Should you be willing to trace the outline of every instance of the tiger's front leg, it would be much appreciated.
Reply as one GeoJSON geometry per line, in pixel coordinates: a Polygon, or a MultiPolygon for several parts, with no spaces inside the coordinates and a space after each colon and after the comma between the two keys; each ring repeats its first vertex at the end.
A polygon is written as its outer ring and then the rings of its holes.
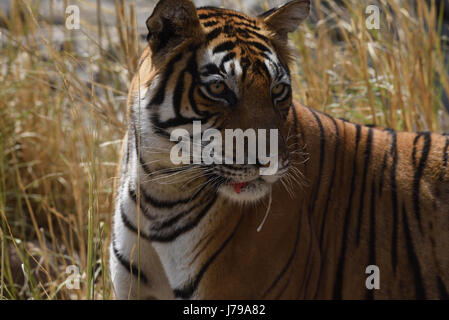
{"type": "MultiPolygon", "coordinates": [[[[150,242],[141,236],[139,242],[137,233],[127,227],[127,216],[132,216],[132,214],[123,212],[125,206],[120,205],[121,200],[117,200],[117,206],[115,214],[114,235],[110,247],[110,260],[111,276],[114,286],[117,299],[122,300],[133,299],[173,299],[173,292],[169,285],[168,281],[158,256],[150,242]]],[[[127,207],[127,210],[135,210],[135,207],[127,207]]]]}

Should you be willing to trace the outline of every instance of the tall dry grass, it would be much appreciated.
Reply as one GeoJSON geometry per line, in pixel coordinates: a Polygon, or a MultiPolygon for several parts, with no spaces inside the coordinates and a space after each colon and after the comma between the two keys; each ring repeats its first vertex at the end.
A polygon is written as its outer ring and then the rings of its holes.
{"type": "MultiPolygon", "coordinates": [[[[82,21],[81,30],[64,30],[62,45],[55,46],[53,25],[39,17],[35,0],[12,0],[13,8],[9,17],[0,12],[5,27],[2,31],[0,82],[0,299],[108,299],[113,297],[107,266],[107,250],[113,207],[113,195],[119,146],[125,130],[125,103],[127,86],[136,68],[138,55],[143,45],[138,33],[135,15],[138,9],[133,2],[117,1],[112,16],[116,18],[116,28],[106,28],[103,14],[98,14],[95,26],[82,21]],[[69,289],[72,269],[66,268],[72,265],[78,267],[81,275],[80,289],[69,289]],[[77,52],[74,38],[81,33],[88,54],[77,52]]],[[[314,5],[318,13],[313,22],[308,22],[292,37],[298,56],[294,69],[296,98],[310,106],[353,121],[391,127],[396,129],[440,131],[447,128],[447,115],[443,107],[444,94],[449,95],[449,83],[444,48],[440,33],[442,20],[437,15],[436,6],[419,0],[414,7],[400,0],[378,1],[381,12],[381,30],[367,30],[365,26],[366,1],[345,0],[345,11],[332,1],[315,0],[314,5]]],[[[97,12],[101,13],[102,1],[96,0],[97,12]]]]}
{"type": "Polygon", "coordinates": [[[435,1],[362,1],[342,0],[345,9],[331,1],[314,1],[317,14],[317,23],[303,25],[301,31],[295,34],[293,38],[298,52],[298,69],[296,80],[297,97],[301,101],[339,117],[343,117],[362,123],[367,123],[401,130],[416,131],[440,131],[449,129],[449,124],[443,97],[449,93],[447,59],[448,55],[446,38],[442,39],[443,20],[442,12],[435,1]],[[365,12],[368,5],[377,5],[380,10],[380,30],[370,30],[365,26],[368,16],[365,12]]]}
{"type": "Polygon", "coordinates": [[[3,19],[7,22],[6,40],[1,49],[3,71],[0,77],[0,163],[1,261],[0,298],[14,299],[19,298],[47,299],[56,298],[111,298],[111,288],[106,267],[107,247],[113,203],[112,194],[116,174],[117,150],[123,136],[125,125],[124,120],[127,83],[134,73],[140,48],[137,34],[133,5],[127,6],[124,1],[117,1],[116,8],[117,25],[115,30],[104,29],[100,14],[97,26],[88,25],[82,20],[81,30],[65,31],[62,46],[56,47],[51,37],[52,25],[40,19],[32,1],[13,1],[12,16],[3,19]],[[66,268],[71,265],[79,267],[82,276],[80,290],[68,290],[64,283],[72,273],[66,268]],[[74,37],[81,32],[89,50],[85,56],[74,50],[74,37]],[[116,33],[118,40],[114,43],[107,31],[116,33]],[[8,252],[13,254],[12,261],[8,258],[8,252]]]}

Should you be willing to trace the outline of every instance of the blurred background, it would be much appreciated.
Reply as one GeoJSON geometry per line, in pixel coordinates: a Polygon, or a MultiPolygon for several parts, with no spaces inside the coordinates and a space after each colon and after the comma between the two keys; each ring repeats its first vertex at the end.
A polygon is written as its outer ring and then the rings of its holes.
{"type": "MultiPolygon", "coordinates": [[[[151,13],[156,1],[149,0],[1,0],[0,5],[0,299],[112,299],[113,295],[107,267],[109,237],[119,148],[126,128],[125,110],[128,85],[136,69],[139,55],[145,45],[146,30],[145,21],[151,13]],[[67,7],[73,5],[79,9],[80,28],[66,28],[67,7]]],[[[449,132],[449,84],[448,69],[449,1],[422,0],[313,0],[313,14],[290,39],[297,55],[293,70],[295,99],[309,106],[352,121],[403,130],[449,132]],[[379,28],[368,28],[366,22],[372,15],[366,13],[367,5],[375,5],[379,10],[379,28]]],[[[196,5],[211,5],[237,9],[256,15],[286,1],[241,0],[197,0],[196,5]]]]}

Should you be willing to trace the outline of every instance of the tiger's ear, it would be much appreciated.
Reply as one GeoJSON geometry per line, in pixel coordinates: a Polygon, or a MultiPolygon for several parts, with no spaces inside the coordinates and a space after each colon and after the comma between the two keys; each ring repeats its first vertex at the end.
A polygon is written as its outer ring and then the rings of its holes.
{"type": "Polygon", "coordinates": [[[151,16],[147,19],[146,24],[149,32],[147,39],[154,55],[160,55],[168,52],[185,41],[201,34],[201,27],[195,6],[191,0],[160,0],[157,4],[151,16]]]}
{"type": "Polygon", "coordinates": [[[280,8],[272,9],[266,12],[259,16],[259,18],[262,18],[265,24],[273,31],[278,35],[281,40],[287,41],[288,33],[294,32],[298,28],[299,24],[309,16],[311,4],[310,5],[310,0],[297,0],[289,2],[280,8]]]}

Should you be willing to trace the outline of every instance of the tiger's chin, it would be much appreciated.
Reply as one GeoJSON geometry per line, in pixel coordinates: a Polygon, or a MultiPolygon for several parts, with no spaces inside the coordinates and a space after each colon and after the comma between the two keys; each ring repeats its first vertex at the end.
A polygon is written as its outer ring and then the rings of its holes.
{"type": "Polygon", "coordinates": [[[244,203],[253,203],[259,201],[265,197],[270,193],[272,183],[268,182],[261,178],[256,179],[251,181],[241,182],[235,181],[231,181],[227,183],[222,185],[219,189],[219,193],[230,200],[235,202],[244,203]]]}

